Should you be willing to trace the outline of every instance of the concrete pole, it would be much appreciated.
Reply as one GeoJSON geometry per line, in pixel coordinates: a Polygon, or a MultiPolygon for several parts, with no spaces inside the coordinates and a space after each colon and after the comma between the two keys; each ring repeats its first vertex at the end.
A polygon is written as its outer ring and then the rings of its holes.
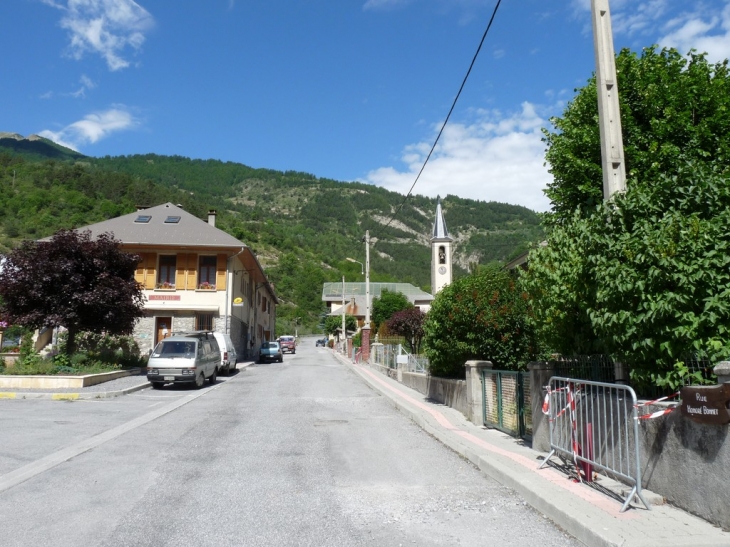
{"type": "Polygon", "coordinates": [[[626,188],[626,177],[618,92],[611,22],[609,7],[609,0],[591,0],[596,66],[596,76],[603,176],[603,189],[604,201],[608,201],[617,192],[624,192],[626,188]]]}
{"type": "MultiPolygon", "coordinates": [[[[346,343],[347,338],[346,333],[346,317],[345,312],[346,314],[345,293],[345,277],[343,274],[342,281],[342,329],[343,339],[346,343]]],[[[343,346],[343,350],[346,354],[346,345],[343,346]]]]}
{"type": "Polygon", "coordinates": [[[370,344],[370,289],[369,285],[370,269],[370,258],[369,247],[370,241],[368,229],[365,236],[366,255],[365,270],[365,282],[366,304],[366,309],[365,322],[362,329],[362,335],[361,339],[362,347],[362,362],[369,362],[370,344]]]}

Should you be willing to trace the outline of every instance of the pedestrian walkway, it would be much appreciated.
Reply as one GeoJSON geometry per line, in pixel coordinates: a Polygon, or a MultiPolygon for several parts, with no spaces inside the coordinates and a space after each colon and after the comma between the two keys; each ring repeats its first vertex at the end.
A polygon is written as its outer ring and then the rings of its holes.
{"type": "MultiPolygon", "coordinates": [[[[520,493],[530,505],[589,547],[730,547],[730,532],[725,532],[703,520],[667,504],[654,505],[647,511],[640,502],[632,505],[626,512],[620,512],[622,501],[607,488],[603,492],[584,484],[574,482],[555,465],[537,469],[547,454],[533,450],[520,441],[501,432],[477,426],[466,420],[463,414],[447,406],[430,402],[421,394],[363,365],[353,364],[344,357],[333,352],[341,362],[346,363],[366,382],[390,401],[396,408],[437,439],[473,463],[484,473],[520,493]]],[[[609,479],[600,478],[599,483],[609,479]]]]}
{"type": "MultiPolygon", "coordinates": [[[[45,389],[1,388],[0,393],[0,399],[32,399],[73,400],[80,400],[114,398],[136,392],[151,387],[144,372],[137,375],[131,375],[91,386],[71,389],[67,388],[45,389]]],[[[249,366],[254,364],[254,360],[237,363],[237,370],[242,370],[249,366]]]]}

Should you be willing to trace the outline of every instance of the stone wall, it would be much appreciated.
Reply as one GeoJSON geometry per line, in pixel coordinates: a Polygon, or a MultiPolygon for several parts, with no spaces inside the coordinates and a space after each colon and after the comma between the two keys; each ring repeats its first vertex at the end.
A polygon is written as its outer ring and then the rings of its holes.
{"type": "Polygon", "coordinates": [[[445,379],[434,377],[427,374],[402,371],[401,376],[401,383],[421,393],[430,399],[455,409],[461,412],[466,416],[467,412],[466,381],[462,380],[445,379]]]}

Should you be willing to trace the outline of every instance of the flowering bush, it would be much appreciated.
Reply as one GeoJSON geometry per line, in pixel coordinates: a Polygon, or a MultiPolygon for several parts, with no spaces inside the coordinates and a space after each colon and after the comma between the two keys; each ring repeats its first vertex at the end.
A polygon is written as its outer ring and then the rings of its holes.
{"type": "Polygon", "coordinates": [[[156,286],[157,289],[175,289],[175,284],[167,281],[159,283],[156,286]]]}
{"type": "Polygon", "coordinates": [[[203,290],[216,290],[216,285],[206,281],[200,284],[199,283],[198,289],[203,290]]]}

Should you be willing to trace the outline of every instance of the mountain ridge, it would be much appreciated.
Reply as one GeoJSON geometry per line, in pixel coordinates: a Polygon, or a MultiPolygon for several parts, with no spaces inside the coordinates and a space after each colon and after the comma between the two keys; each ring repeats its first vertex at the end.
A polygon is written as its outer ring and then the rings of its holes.
{"type": "MultiPolygon", "coordinates": [[[[407,282],[430,291],[430,239],[437,200],[413,194],[400,209],[404,195],[361,182],[341,182],[301,172],[256,168],[232,162],[150,154],[96,158],[49,146],[42,137],[37,142],[0,136],[0,253],[15,246],[24,239],[44,237],[61,228],[75,228],[134,211],[136,207],[169,201],[179,203],[192,213],[205,219],[209,208],[218,210],[217,226],[254,248],[284,304],[279,315],[284,321],[303,316],[313,323],[322,311],[321,288],[324,281],[361,280],[359,265],[346,261],[349,257],[364,263],[363,235],[369,229],[372,241],[371,274],[372,281],[407,282]],[[20,142],[35,144],[31,149],[9,145],[20,142]]],[[[477,264],[507,261],[543,236],[538,214],[522,206],[475,200],[446,195],[442,200],[445,219],[454,242],[454,274],[457,279],[477,264]]]]}

